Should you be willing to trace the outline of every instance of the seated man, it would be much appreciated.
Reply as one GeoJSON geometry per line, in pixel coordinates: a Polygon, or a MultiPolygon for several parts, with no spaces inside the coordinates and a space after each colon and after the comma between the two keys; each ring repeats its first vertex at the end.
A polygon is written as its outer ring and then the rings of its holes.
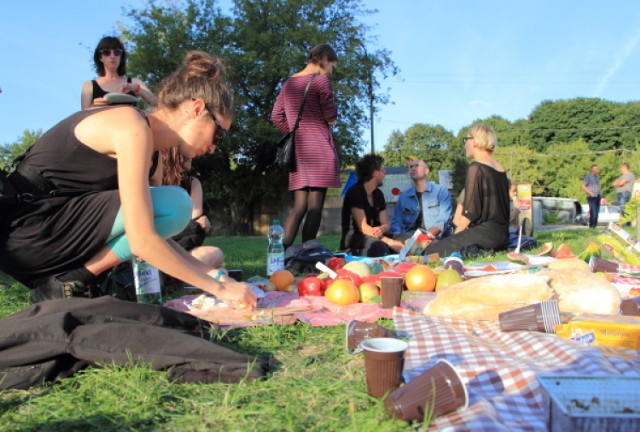
{"type": "Polygon", "coordinates": [[[405,241],[412,236],[416,229],[420,228],[428,230],[437,240],[450,234],[450,224],[452,209],[451,197],[447,189],[434,183],[428,181],[429,168],[424,160],[412,160],[408,162],[409,173],[414,185],[400,195],[391,222],[391,232],[397,240],[405,241]]]}
{"type": "Polygon", "coordinates": [[[356,174],[358,182],[349,188],[344,199],[342,210],[342,236],[340,244],[340,250],[350,250],[351,254],[373,257],[383,256],[400,250],[404,244],[387,236],[389,229],[389,218],[386,212],[386,205],[383,192],[379,188],[383,183],[385,174],[384,161],[381,156],[370,154],[363,157],[356,165],[356,174]]]}

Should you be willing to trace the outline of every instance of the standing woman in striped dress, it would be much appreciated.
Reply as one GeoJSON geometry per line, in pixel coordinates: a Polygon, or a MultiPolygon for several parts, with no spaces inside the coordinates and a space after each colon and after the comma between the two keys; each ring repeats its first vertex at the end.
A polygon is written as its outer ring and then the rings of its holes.
{"type": "Polygon", "coordinates": [[[340,188],[338,155],[333,141],[331,126],[337,121],[337,111],[329,78],[337,62],[337,54],[329,44],[321,44],[314,47],[308,54],[306,67],[293,75],[284,83],[271,114],[271,120],[284,135],[293,129],[306,86],[313,79],[308,92],[301,120],[295,136],[296,171],[289,173],[289,191],[293,192],[294,205],[286,220],[284,228],[285,232],[284,243],[285,249],[293,244],[301,222],[306,215],[302,233],[302,242],[316,238],[320,226],[327,187],[340,188]]]}

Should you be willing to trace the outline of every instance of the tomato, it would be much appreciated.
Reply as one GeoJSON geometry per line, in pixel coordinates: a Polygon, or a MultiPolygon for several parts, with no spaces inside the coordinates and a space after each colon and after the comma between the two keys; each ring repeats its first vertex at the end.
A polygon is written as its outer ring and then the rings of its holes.
{"type": "Polygon", "coordinates": [[[325,292],[325,297],[332,303],[339,305],[346,305],[358,303],[360,298],[360,293],[358,287],[349,280],[345,279],[339,279],[341,280],[336,280],[329,286],[325,292]]]}
{"type": "Polygon", "coordinates": [[[299,296],[323,296],[326,288],[325,282],[321,279],[315,276],[308,276],[303,279],[299,281],[297,287],[299,296]]]}
{"type": "Polygon", "coordinates": [[[331,270],[335,271],[342,268],[346,263],[345,259],[341,257],[332,257],[326,264],[331,270]]]}
{"type": "Polygon", "coordinates": [[[362,283],[362,277],[357,274],[345,269],[339,269],[335,272],[337,273],[336,280],[346,279],[349,280],[357,287],[362,283]]]}

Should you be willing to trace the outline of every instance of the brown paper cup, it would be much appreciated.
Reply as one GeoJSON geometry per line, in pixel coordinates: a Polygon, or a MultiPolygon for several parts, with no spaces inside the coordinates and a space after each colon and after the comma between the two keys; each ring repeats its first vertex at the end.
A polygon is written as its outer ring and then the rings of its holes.
{"type": "Polygon", "coordinates": [[[346,324],[346,344],[347,352],[352,355],[356,354],[362,351],[361,343],[366,339],[384,337],[393,337],[393,331],[375,323],[364,322],[364,321],[353,320],[346,324]]]}
{"type": "Polygon", "coordinates": [[[502,331],[534,331],[550,333],[555,333],[554,327],[561,324],[561,319],[557,300],[551,300],[500,313],[499,316],[499,323],[502,331]]]}
{"type": "Polygon", "coordinates": [[[403,290],[404,281],[402,277],[381,277],[381,287],[382,305],[383,309],[391,309],[395,306],[400,306],[402,292],[403,290]]]}
{"type": "Polygon", "coordinates": [[[447,360],[439,360],[436,365],[416,377],[406,384],[390,393],[385,402],[386,411],[391,417],[409,421],[423,421],[424,417],[432,418],[452,412],[459,408],[465,409],[468,405],[468,393],[465,385],[455,368],[447,360]]]}
{"type": "Polygon", "coordinates": [[[401,340],[393,338],[372,338],[364,341],[361,344],[364,354],[367,389],[369,395],[377,398],[381,398],[391,391],[397,388],[402,383],[402,373],[404,362],[404,353],[408,347],[407,343],[401,340]]]}
{"type": "Polygon", "coordinates": [[[620,314],[628,316],[640,316],[640,297],[634,297],[627,299],[623,300],[620,305],[620,314]]]}

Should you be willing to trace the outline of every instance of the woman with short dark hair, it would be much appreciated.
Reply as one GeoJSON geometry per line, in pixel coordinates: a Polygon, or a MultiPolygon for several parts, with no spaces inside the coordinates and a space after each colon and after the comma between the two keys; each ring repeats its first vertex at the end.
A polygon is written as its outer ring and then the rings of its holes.
{"type": "Polygon", "coordinates": [[[99,78],[95,80],[86,81],[82,86],[81,99],[81,109],[86,109],[107,104],[104,96],[109,93],[122,93],[140,97],[150,105],[156,105],[156,97],[139,78],[126,76],[126,51],[124,45],[117,37],[108,36],[102,38],[94,51],[94,66],[99,78]]]}

